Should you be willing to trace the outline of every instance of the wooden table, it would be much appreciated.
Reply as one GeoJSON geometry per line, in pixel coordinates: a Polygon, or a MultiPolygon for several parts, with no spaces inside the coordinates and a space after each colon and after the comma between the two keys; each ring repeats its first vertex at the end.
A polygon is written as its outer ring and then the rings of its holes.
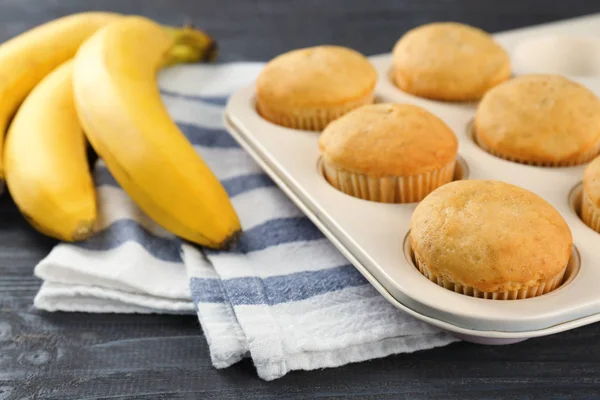
{"type": "MultiPolygon", "coordinates": [[[[257,378],[251,362],[245,361],[225,370],[215,370],[211,365],[207,346],[196,317],[149,315],[91,315],[75,313],[44,313],[32,309],[32,300],[41,282],[32,276],[33,266],[49,252],[54,242],[39,235],[26,224],[7,195],[0,198],[0,399],[218,399],[271,399],[330,398],[409,399],[588,398],[600,396],[600,324],[590,325],[573,331],[503,347],[490,347],[459,343],[435,350],[400,355],[328,370],[293,373],[269,384],[257,378]]],[[[387,52],[407,28],[433,20],[457,20],[480,26],[489,31],[503,30],[600,11],[600,2],[596,0],[575,0],[555,2],[543,0],[412,0],[366,1],[362,0],[248,1],[188,0],[99,0],[93,1],[63,0],[0,0],[0,41],[42,22],[70,13],[87,9],[108,10],[146,15],[165,23],[178,24],[188,19],[213,34],[220,43],[222,61],[243,60],[266,60],[291,48],[326,43],[347,45],[367,54],[387,52]]]]}

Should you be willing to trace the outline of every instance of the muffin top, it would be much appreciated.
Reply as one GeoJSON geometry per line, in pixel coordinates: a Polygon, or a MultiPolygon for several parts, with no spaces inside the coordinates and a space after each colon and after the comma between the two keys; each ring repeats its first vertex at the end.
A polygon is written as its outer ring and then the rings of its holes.
{"type": "Polygon", "coordinates": [[[600,157],[596,157],[586,168],[585,170],[583,179],[585,192],[589,199],[598,207],[600,207],[600,157]]]}
{"type": "Polygon", "coordinates": [[[257,81],[257,95],[261,101],[268,102],[282,108],[305,107],[333,107],[362,98],[374,90],[377,80],[377,72],[367,58],[355,51],[347,48],[336,46],[318,46],[290,51],[275,58],[268,63],[261,72],[257,81]]]}
{"type": "Polygon", "coordinates": [[[328,162],[350,171],[369,175],[375,177],[398,176],[413,176],[444,167],[456,158],[458,143],[455,135],[443,121],[429,112],[417,106],[406,104],[390,104],[367,105],[352,111],[329,124],[320,136],[319,143],[323,158],[328,162]]]}
{"type": "Polygon", "coordinates": [[[489,90],[480,103],[475,116],[474,127],[478,141],[486,147],[505,157],[514,157],[526,161],[545,163],[563,163],[580,158],[582,154],[593,150],[600,142],[600,101],[595,94],[583,86],[559,75],[542,74],[520,76],[489,90]]]}
{"type": "Polygon", "coordinates": [[[393,72],[395,83],[402,89],[419,96],[443,100],[456,100],[460,101],[477,100],[490,88],[502,82],[510,77],[510,59],[502,47],[493,41],[492,37],[482,30],[464,24],[449,22],[440,22],[423,25],[407,32],[396,44],[393,50],[393,72]]]}
{"type": "Polygon", "coordinates": [[[572,252],[572,237],[569,227],[559,213],[547,202],[535,194],[519,187],[498,181],[484,180],[463,180],[446,184],[435,190],[418,205],[412,216],[410,237],[412,248],[431,272],[459,284],[490,292],[499,292],[513,290],[524,285],[533,286],[550,279],[560,272],[567,264],[572,252]]]}

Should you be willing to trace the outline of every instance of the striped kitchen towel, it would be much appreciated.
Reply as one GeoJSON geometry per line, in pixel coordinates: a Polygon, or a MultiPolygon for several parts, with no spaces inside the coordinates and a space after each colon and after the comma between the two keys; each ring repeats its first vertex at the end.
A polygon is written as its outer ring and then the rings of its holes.
{"type": "Polygon", "coordinates": [[[44,282],[35,300],[35,307],[46,310],[137,313],[197,313],[209,346],[214,367],[224,368],[246,357],[251,357],[261,378],[268,380],[280,377],[292,370],[331,367],[393,354],[431,348],[453,342],[454,338],[401,312],[386,302],[269,179],[223,128],[223,110],[227,95],[255,79],[261,63],[181,66],[163,72],[159,78],[165,104],[178,125],[224,185],[240,217],[244,233],[236,248],[229,252],[208,251],[181,241],[152,222],[123,192],[102,161],[98,161],[94,171],[100,211],[99,234],[80,244],[58,244],[34,271],[44,282]]]}

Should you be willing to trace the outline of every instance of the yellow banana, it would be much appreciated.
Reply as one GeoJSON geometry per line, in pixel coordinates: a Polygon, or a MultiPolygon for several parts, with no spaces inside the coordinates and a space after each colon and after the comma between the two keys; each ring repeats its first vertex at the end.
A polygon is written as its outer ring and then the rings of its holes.
{"type": "Polygon", "coordinates": [[[88,140],[103,159],[114,177],[135,202],[154,220],[166,229],[187,240],[213,248],[226,248],[241,230],[238,218],[223,187],[170,118],[161,100],[156,80],[157,71],[161,66],[183,61],[191,61],[213,54],[214,44],[203,33],[190,29],[173,30],[164,28],[142,17],[126,17],[100,30],[81,46],[75,58],[73,83],[76,108],[88,140]]]}
{"type": "Polygon", "coordinates": [[[0,184],[4,177],[2,157],[3,151],[3,139],[10,120],[23,100],[39,81],[58,66],[73,57],[81,43],[99,28],[119,18],[119,14],[95,12],[88,12],[69,16],[49,22],[24,33],[0,45],[0,184]]]}
{"type": "Polygon", "coordinates": [[[94,187],[87,160],[85,138],[75,110],[72,87],[72,62],[68,61],[44,78],[27,97],[19,109],[10,126],[5,145],[5,161],[6,183],[13,199],[25,217],[36,229],[45,234],[61,240],[71,241],[83,239],[91,234],[96,216],[96,203],[94,187]]]}

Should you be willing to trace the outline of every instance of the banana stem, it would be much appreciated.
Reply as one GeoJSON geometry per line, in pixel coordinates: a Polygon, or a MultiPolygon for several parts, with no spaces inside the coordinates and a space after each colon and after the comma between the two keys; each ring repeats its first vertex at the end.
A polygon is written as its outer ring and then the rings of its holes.
{"type": "Polygon", "coordinates": [[[166,53],[162,65],[163,67],[182,63],[205,62],[214,60],[217,54],[217,45],[215,41],[211,36],[200,30],[196,29],[190,26],[179,27],[164,27],[173,40],[173,45],[170,50],[166,53]]]}

